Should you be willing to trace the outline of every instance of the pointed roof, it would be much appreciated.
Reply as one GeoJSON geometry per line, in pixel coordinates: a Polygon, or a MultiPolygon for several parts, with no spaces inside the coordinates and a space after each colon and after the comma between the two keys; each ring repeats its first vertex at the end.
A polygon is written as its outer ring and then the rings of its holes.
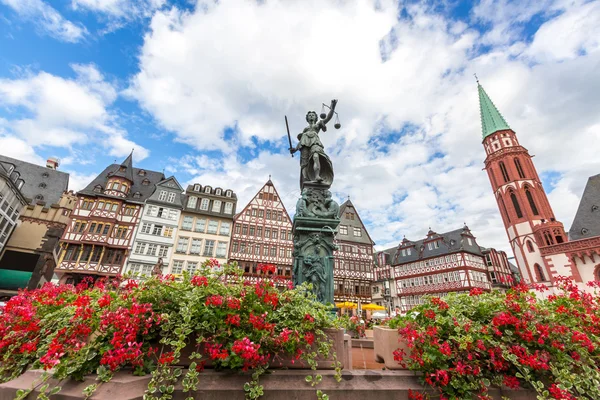
{"type": "Polygon", "coordinates": [[[600,174],[589,177],[585,188],[576,214],[572,225],[569,231],[569,240],[575,240],[584,239],[596,236],[600,236],[600,174]]]}
{"type": "Polygon", "coordinates": [[[112,176],[118,176],[123,177],[127,179],[131,182],[133,182],[133,172],[132,159],[133,149],[130,154],[120,165],[111,175],[112,176]]]}
{"type": "Polygon", "coordinates": [[[498,131],[511,129],[483,88],[478,82],[478,87],[480,110],[482,129],[482,135],[483,139],[492,134],[498,131]]]}
{"type": "Polygon", "coordinates": [[[341,220],[341,224],[346,225],[353,227],[361,228],[366,236],[355,237],[351,229],[349,229],[347,235],[343,235],[339,233],[339,228],[336,236],[338,240],[369,244],[374,245],[375,243],[370,236],[363,222],[362,221],[356,208],[350,200],[349,197],[340,207],[339,216],[341,220]],[[354,213],[356,214],[356,220],[350,220],[346,218],[344,214],[347,208],[352,208],[354,213]]]}

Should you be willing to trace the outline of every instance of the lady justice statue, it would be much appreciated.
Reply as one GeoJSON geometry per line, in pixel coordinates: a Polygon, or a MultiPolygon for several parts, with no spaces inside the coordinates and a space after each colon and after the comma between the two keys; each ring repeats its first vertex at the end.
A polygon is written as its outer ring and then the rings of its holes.
{"type": "MultiPolygon", "coordinates": [[[[319,136],[320,131],[326,132],[327,128],[326,125],[336,113],[335,109],[337,102],[335,98],[328,107],[323,103],[323,111],[326,106],[330,111],[326,114],[322,112],[320,121],[316,111],[309,111],[306,116],[306,120],[309,124],[298,136],[299,141],[295,149],[291,145],[291,139],[288,127],[288,135],[290,142],[290,153],[293,155],[296,151],[300,151],[300,165],[301,169],[300,180],[300,186],[302,189],[305,183],[318,183],[330,187],[333,181],[334,175],[331,161],[325,152],[324,147],[319,136]]],[[[338,120],[336,120],[335,126],[338,130],[340,125],[338,120]]]]}

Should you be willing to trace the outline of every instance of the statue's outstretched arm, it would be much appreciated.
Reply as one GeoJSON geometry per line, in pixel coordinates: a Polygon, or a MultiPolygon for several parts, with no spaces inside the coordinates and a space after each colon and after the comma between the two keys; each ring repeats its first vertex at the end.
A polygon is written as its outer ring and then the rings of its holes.
{"type": "Polygon", "coordinates": [[[337,99],[333,99],[331,102],[329,113],[327,114],[326,118],[322,120],[322,123],[325,124],[329,122],[332,118],[334,114],[336,105],[338,101],[337,99]]]}

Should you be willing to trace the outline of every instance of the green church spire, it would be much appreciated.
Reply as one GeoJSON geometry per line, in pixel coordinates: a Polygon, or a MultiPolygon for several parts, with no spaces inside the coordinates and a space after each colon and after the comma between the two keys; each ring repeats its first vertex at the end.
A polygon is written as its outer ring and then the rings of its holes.
{"type": "Polygon", "coordinates": [[[482,128],[482,136],[484,139],[488,136],[498,131],[511,129],[506,122],[481,85],[477,80],[479,97],[482,128]]]}

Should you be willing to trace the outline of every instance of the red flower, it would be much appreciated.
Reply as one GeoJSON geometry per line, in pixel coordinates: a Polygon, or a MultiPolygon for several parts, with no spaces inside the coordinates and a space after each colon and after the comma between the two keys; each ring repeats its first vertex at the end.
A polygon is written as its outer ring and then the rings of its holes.
{"type": "Polygon", "coordinates": [[[305,314],[304,319],[306,321],[313,323],[315,321],[313,317],[309,314],[305,314]]]}
{"type": "Polygon", "coordinates": [[[436,316],[435,312],[433,310],[429,309],[424,312],[425,317],[432,319],[434,319],[436,316]]]}
{"type": "Polygon", "coordinates": [[[112,299],[111,295],[107,293],[101,297],[98,301],[98,306],[102,308],[106,307],[111,304],[112,299]]]}
{"type": "Polygon", "coordinates": [[[207,278],[203,276],[196,275],[194,276],[193,276],[191,280],[191,284],[194,286],[208,286],[208,282],[207,278]]]}
{"type": "Polygon", "coordinates": [[[212,295],[208,297],[205,303],[207,306],[211,306],[220,307],[223,303],[223,297],[219,295],[212,295]]]}
{"type": "Polygon", "coordinates": [[[304,338],[308,345],[312,345],[313,344],[315,339],[315,335],[311,332],[307,332],[306,334],[305,332],[304,338]]]}
{"type": "Polygon", "coordinates": [[[236,326],[240,326],[240,324],[241,320],[239,315],[235,314],[228,314],[226,318],[226,319],[225,323],[229,325],[236,326]]]}
{"type": "Polygon", "coordinates": [[[518,379],[519,378],[513,377],[515,376],[504,375],[503,380],[503,384],[508,387],[512,389],[517,389],[520,387],[520,383],[518,379]]]}
{"type": "Polygon", "coordinates": [[[165,365],[173,363],[175,359],[174,354],[174,352],[166,352],[168,353],[164,353],[158,360],[158,364],[165,365]]]}
{"type": "Polygon", "coordinates": [[[470,290],[469,295],[470,296],[477,296],[483,294],[483,290],[479,288],[474,288],[470,290]]]}
{"type": "Polygon", "coordinates": [[[231,297],[227,299],[227,306],[229,309],[236,310],[240,310],[241,308],[241,302],[240,300],[236,298],[231,297]]]}

